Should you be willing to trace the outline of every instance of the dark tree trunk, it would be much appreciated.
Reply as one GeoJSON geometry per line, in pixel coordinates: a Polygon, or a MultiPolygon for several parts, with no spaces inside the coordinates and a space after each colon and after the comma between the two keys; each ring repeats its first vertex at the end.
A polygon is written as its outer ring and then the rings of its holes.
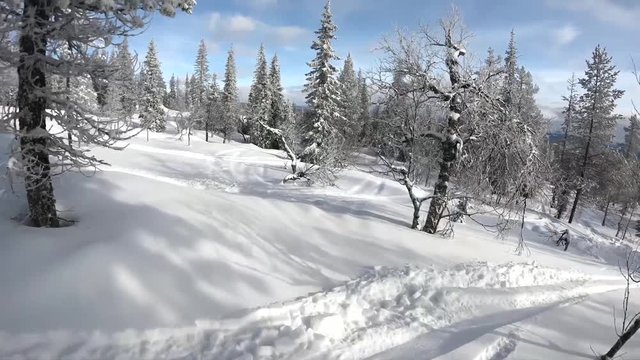
{"type": "Polygon", "coordinates": [[[562,189],[558,198],[558,200],[556,206],[557,212],[556,217],[557,219],[561,219],[563,215],[567,208],[569,192],[565,189],[562,189]]]}
{"type": "Polygon", "coordinates": [[[207,121],[209,120],[205,121],[205,141],[208,142],[209,140],[209,121],[207,121]]]}
{"type": "Polygon", "coordinates": [[[429,166],[425,179],[424,186],[427,187],[429,186],[430,178],[431,178],[431,174],[432,170],[430,166],[429,166]]]}
{"type": "Polygon", "coordinates": [[[23,23],[19,42],[20,50],[20,56],[18,68],[19,84],[18,98],[20,134],[20,143],[25,173],[25,182],[30,219],[33,226],[40,227],[59,227],[59,220],[57,215],[51,175],[51,169],[47,146],[48,140],[46,129],[46,109],[47,105],[46,92],[45,58],[47,42],[46,28],[51,9],[51,0],[24,0],[23,23]]]}
{"type": "Polygon", "coordinates": [[[447,33],[445,43],[448,49],[448,55],[445,62],[447,67],[450,83],[455,92],[451,95],[446,95],[449,105],[449,111],[446,129],[441,140],[442,155],[438,177],[434,187],[433,197],[431,201],[426,221],[422,230],[433,235],[437,232],[438,226],[447,204],[447,198],[450,178],[456,159],[458,158],[459,148],[462,144],[457,130],[460,122],[460,118],[463,111],[463,99],[459,87],[461,80],[460,65],[457,57],[464,54],[457,51],[457,47],[452,41],[450,33],[447,33]]]}
{"type": "MultiPolygon", "coordinates": [[[[594,115],[596,107],[596,100],[593,101],[591,112],[592,110],[589,126],[589,130],[585,150],[582,161],[582,165],[580,171],[580,178],[582,181],[577,190],[570,216],[569,223],[572,223],[574,218],[577,207],[579,203],[579,200],[582,194],[584,181],[586,177],[586,171],[587,167],[594,128],[594,124],[595,120],[594,115]]],[[[596,78],[596,89],[598,86],[598,78],[596,78]]]]}
{"type": "Polygon", "coordinates": [[[601,360],[609,360],[614,358],[617,353],[625,344],[640,328],[640,319],[636,319],[628,329],[621,335],[613,346],[606,354],[601,357],[601,360]]]}
{"type": "Polygon", "coordinates": [[[611,202],[609,199],[610,198],[607,198],[607,202],[604,210],[604,214],[603,219],[601,225],[601,226],[605,226],[608,213],[611,202]]]}
{"type": "Polygon", "coordinates": [[[635,209],[635,207],[633,207],[631,212],[628,218],[624,231],[622,236],[622,240],[624,240],[628,231],[629,226],[633,215],[634,215],[635,209]]]}
{"type": "MultiPolygon", "coordinates": [[[[65,80],[65,84],[67,95],[67,101],[71,100],[70,99],[70,91],[71,85],[69,76],[67,76],[65,80]]],[[[67,129],[67,138],[69,147],[71,148],[73,147],[73,143],[71,131],[70,129],[67,129]]],[[[72,49],[71,44],[67,44],[69,45],[69,49],[72,49]]]]}
{"type": "MultiPolygon", "coordinates": [[[[408,192],[411,201],[413,206],[413,215],[411,229],[419,229],[419,223],[420,211],[422,203],[419,199],[415,197],[413,190],[413,184],[408,179],[405,174],[405,186],[408,192]]],[[[294,172],[295,174],[295,169],[294,172]]]]}
{"type": "Polygon", "coordinates": [[[434,187],[433,198],[432,198],[423,231],[432,234],[436,233],[442,215],[446,206],[446,200],[450,178],[453,166],[457,156],[457,143],[449,137],[444,141],[442,143],[442,149],[443,153],[438,177],[434,187]]]}
{"type": "Polygon", "coordinates": [[[628,206],[629,205],[625,204],[622,209],[619,222],[618,222],[616,235],[614,236],[618,237],[622,231],[622,225],[624,221],[626,214],[628,210],[628,206]]]}
{"type": "Polygon", "coordinates": [[[569,220],[570,225],[573,221],[579,202],[579,200],[582,194],[583,189],[581,185],[576,191],[576,192],[573,204],[571,210],[569,220]]]}

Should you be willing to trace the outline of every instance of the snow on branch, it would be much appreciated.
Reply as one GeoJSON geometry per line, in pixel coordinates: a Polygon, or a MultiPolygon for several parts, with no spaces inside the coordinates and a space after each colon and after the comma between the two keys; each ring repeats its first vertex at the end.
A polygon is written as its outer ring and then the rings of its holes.
{"type": "Polygon", "coordinates": [[[282,144],[284,148],[287,155],[291,161],[291,169],[294,176],[297,172],[298,158],[295,153],[289,145],[283,131],[280,129],[273,128],[258,119],[258,123],[267,131],[271,133],[277,137],[282,144]]]}

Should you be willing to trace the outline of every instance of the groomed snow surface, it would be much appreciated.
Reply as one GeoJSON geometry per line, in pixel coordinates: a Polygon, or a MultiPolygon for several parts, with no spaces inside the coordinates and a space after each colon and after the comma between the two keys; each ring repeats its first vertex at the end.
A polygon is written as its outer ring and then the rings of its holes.
{"type": "MultiPolygon", "coordinates": [[[[143,133],[123,152],[94,148],[93,153],[113,165],[100,171],[70,172],[54,178],[61,216],[78,221],[73,227],[50,230],[24,227],[12,219],[26,210],[22,184],[13,182],[16,193],[11,193],[7,176],[0,180],[0,359],[461,359],[490,360],[513,359],[594,359],[597,353],[606,352],[616,339],[613,323],[614,306],[619,313],[624,286],[617,264],[635,243],[615,241],[612,226],[599,227],[601,213],[584,209],[581,223],[571,227],[573,240],[567,253],[554,245],[548,231],[567,228],[546,214],[547,208],[528,211],[525,232],[531,255],[514,255],[517,232],[500,240],[477,223],[456,224],[454,238],[446,239],[408,229],[412,210],[405,188],[393,181],[366,173],[367,163],[343,173],[337,187],[321,188],[281,182],[288,172],[285,154],[240,143],[223,144],[217,136],[208,144],[197,131],[189,147],[169,129],[167,134],[152,134],[148,143],[143,133]]],[[[640,338],[632,339],[623,350],[622,359],[640,359],[640,338]]],[[[640,310],[640,290],[632,289],[632,309],[640,310]]],[[[1,149],[9,148],[12,136],[0,135],[1,149]]],[[[0,161],[4,169],[8,160],[3,150],[0,161]]],[[[488,223],[496,220],[488,215],[479,219],[488,223]]]]}

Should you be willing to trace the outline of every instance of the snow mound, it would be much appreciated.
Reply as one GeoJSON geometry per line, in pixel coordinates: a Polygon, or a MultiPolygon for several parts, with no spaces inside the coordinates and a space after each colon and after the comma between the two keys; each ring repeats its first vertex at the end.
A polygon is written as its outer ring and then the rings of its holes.
{"type": "Polygon", "coordinates": [[[62,332],[14,335],[0,333],[0,358],[50,359],[54,358],[77,359],[99,358],[104,359],[181,359],[202,358],[221,359],[358,359],[370,356],[408,341],[421,334],[464,320],[502,311],[558,302],[611,288],[611,282],[606,286],[587,285],[597,283],[598,279],[576,272],[543,267],[533,263],[511,263],[495,265],[484,262],[476,262],[447,268],[406,266],[402,267],[376,267],[369,269],[359,277],[331,290],[315,293],[286,302],[245,311],[233,317],[219,320],[198,320],[195,327],[138,331],[130,330],[113,334],[98,332],[84,333],[62,332]]]}

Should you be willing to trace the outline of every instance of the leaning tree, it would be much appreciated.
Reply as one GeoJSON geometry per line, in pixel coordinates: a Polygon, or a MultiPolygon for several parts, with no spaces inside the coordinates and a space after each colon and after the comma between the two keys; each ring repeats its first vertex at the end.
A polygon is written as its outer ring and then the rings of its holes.
{"type": "Polygon", "coordinates": [[[65,143],[69,133],[81,142],[110,147],[116,147],[118,140],[128,137],[129,131],[124,122],[99,116],[69,94],[70,88],[53,89],[48,85],[53,76],[70,79],[89,76],[96,82],[107,80],[114,71],[110,64],[97,60],[95,53],[110,46],[114,38],[135,33],[144,27],[152,14],[158,11],[165,16],[175,16],[177,9],[190,13],[196,4],[196,0],[147,0],[143,1],[125,0],[98,1],[88,0],[10,0],[0,2],[0,35],[18,38],[18,48],[7,46],[8,42],[0,42],[0,63],[6,63],[17,69],[18,77],[17,107],[1,118],[3,125],[10,124],[16,118],[19,125],[19,153],[13,156],[21,161],[24,173],[30,221],[36,227],[57,227],[60,223],[57,213],[52,181],[52,176],[56,169],[93,166],[103,163],[82,148],[72,147],[65,143]],[[60,57],[55,50],[55,44],[65,41],[70,50],[70,56],[60,57]]]}

